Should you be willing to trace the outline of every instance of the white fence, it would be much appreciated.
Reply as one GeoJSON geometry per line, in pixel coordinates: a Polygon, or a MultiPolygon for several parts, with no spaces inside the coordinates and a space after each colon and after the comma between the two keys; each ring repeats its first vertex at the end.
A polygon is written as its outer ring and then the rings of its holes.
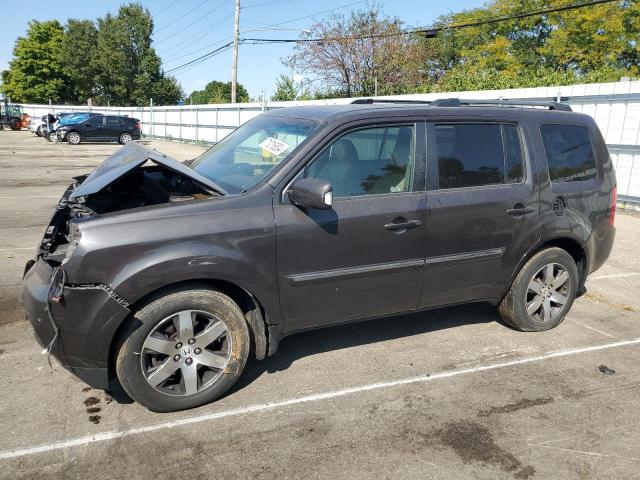
{"type": "MultiPolygon", "coordinates": [[[[503,99],[533,99],[560,100],[571,105],[573,110],[591,115],[595,119],[605,138],[616,169],[619,197],[624,201],[640,202],[640,81],[517,89],[406,95],[380,98],[396,98],[420,100],[433,100],[438,98],[503,99]]],[[[91,111],[109,114],[125,115],[140,119],[143,135],[181,141],[215,143],[244,123],[264,111],[296,105],[318,105],[351,103],[352,99],[333,99],[329,100],[255,103],[202,105],[132,107],[92,107],[91,111]]],[[[88,106],[74,106],[24,105],[25,113],[35,116],[41,116],[49,112],[76,111],[88,111],[88,106]]]]}

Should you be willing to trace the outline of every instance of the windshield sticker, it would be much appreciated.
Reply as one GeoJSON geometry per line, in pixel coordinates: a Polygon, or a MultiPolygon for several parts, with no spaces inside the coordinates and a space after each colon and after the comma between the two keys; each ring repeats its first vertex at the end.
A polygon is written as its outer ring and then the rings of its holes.
{"type": "Polygon", "coordinates": [[[290,145],[277,139],[272,137],[268,137],[258,145],[262,148],[275,155],[279,155],[288,149],[290,145]]]}

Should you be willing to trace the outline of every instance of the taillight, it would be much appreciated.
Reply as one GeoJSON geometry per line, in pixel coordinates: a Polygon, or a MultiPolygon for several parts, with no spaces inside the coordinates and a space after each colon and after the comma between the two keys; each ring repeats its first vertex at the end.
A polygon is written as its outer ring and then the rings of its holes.
{"type": "Polygon", "coordinates": [[[136,123],[134,127],[136,129],[140,129],[141,127],[140,128],[140,123],[136,123]]]}
{"type": "Polygon", "coordinates": [[[613,225],[614,224],[616,208],[617,200],[617,188],[615,185],[612,189],[611,194],[610,212],[609,219],[609,225],[613,225]]]}

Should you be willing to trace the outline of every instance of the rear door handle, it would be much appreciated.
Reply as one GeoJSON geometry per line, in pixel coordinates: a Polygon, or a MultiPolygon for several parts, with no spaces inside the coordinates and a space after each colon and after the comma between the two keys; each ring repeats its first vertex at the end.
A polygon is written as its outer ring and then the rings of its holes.
{"type": "Polygon", "coordinates": [[[422,222],[419,220],[408,220],[410,221],[395,223],[389,223],[384,225],[385,229],[393,231],[397,231],[406,230],[418,227],[422,225],[422,222]]]}
{"type": "Polygon", "coordinates": [[[531,206],[525,207],[525,206],[521,204],[517,204],[512,208],[507,210],[507,214],[513,216],[518,216],[525,215],[530,213],[534,213],[536,210],[535,208],[531,206]]]}

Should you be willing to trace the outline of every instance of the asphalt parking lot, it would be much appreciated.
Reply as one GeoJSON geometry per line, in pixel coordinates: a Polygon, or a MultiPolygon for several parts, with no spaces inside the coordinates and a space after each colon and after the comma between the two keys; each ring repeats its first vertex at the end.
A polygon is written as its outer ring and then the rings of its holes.
{"type": "MultiPolygon", "coordinates": [[[[617,235],[612,257],[587,283],[588,293],[576,301],[566,320],[555,330],[541,333],[519,333],[501,323],[494,309],[485,305],[462,306],[303,333],[283,340],[277,355],[262,362],[250,362],[238,386],[218,402],[194,410],[172,414],[155,414],[121,397],[90,389],[55,363],[51,369],[16,305],[23,264],[32,256],[56,202],[72,176],[88,172],[119,146],[51,144],[27,132],[0,131],[0,299],[0,362],[5,386],[0,392],[0,478],[78,479],[207,478],[448,478],[525,479],[550,478],[603,479],[640,478],[640,256],[638,252],[640,216],[619,213],[616,219],[617,235]]],[[[153,141],[151,146],[182,160],[197,155],[203,147],[153,141]]]]}

